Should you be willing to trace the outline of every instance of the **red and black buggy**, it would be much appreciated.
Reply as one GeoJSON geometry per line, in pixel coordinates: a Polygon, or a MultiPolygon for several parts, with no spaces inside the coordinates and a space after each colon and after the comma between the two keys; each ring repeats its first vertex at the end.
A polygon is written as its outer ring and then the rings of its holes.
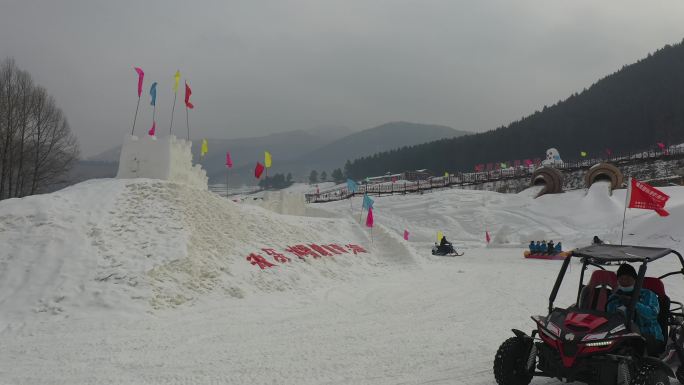
{"type": "Polygon", "coordinates": [[[566,382],[578,381],[593,385],[613,384],[628,385],[669,385],[669,377],[675,377],[684,385],[684,340],[683,333],[684,315],[681,302],[670,300],[662,280],[669,276],[684,275],[684,258],[674,249],[600,244],[576,249],[564,261],[549,298],[548,316],[532,316],[537,328],[528,335],[518,330],[513,330],[515,336],[508,339],[499,348],[494,359],[494,374],[498,385],[528,385],[534,376],[557,378],[566,382]],[[651,290],[658,296],[659,308],[658,321],[667,342],[655,351],[648,349],[646,338],[640,334],[634,321],[635,309],[642,288],[651,290]],[[606,308],[609,296],[617,289],[617,277],[615,272],[608,269],[622,263],[639,263],[638,274],[631,297],[624,313],[607,313],[606,308]],[[576,303],[566,308],[554,307],[554,303],[563,279],[573,258],[579,258],[582,264],[576,303]],[[658,277],[646,276],[647,267],[651,263],[671,254],[678,259],[681,268],[658,277]],[[585,274],[590,268],[594,269],[585,285],[585,274]]]}

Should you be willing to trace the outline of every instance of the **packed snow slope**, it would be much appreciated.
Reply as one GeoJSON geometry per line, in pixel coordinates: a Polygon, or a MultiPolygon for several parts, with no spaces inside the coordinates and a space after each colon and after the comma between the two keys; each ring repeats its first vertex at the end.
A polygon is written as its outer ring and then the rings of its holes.
{"type": "MultiPolygon", "coordinates": [[[[435,241],[437,231],[442,231],[450,241],[454,241],[465,247],[485,247],[485,230],[493,237],[490,247],[507,247],[526,248],[531,240],[546,240],[563,241],[565,249],[587,245],[595,235],[612,243],[620,243],[626,190],[616,190],[611,193],[608,182],[597,182],[588,189],[575,190],[561,194],[547,195],[534,199],[540,188],[533,187],[518,194],[504,194],[488,191],[449,189],[421,195],[398,195],[375,198],[374,216],[378,225],[392,233],[400,235],[407,229],[411,234],[410,242],[423,248],[435,241]]],[[[637,243],[647,245],[678,248],[684,237],[684,190],[680,187],[663,187],[663,191],[671,196],[666,208],[671,214],[667,217],[660,217],[652,211],[631,209],[627,210],[624,235],[624,244],[637,243]]],[[[342,201],[318,205],[334,212],[349,211],[349,201],[342,201]]],[[[356,214],[360,214],[362,198],[356,197],[353,204],[356,214]]]]}
{"type": "Polygon", "coordinates": [[[54,193],[0,202],[0,314],[0,329],[38,313],[60,314],[73,312],[108,311],[128,314],[181,305],[199,300],[205,295],[240,298],[255,293],[289,290],[303,290],[322,285],[321,280],[346,279],[381,263],[377,253],[303,261],[297,258],[291,263],[279,264],[277,268],[263,271],[245,260],[250,253],[262,253],[261,248],[274,248],[282,253],[290,245],[315,243],[344,245],[354,243],[371,246],[367,236],[352,220],[285,216],[251,205],[240,205],[212,193],[169,182],[142,179],[126,180],[111,179],[88,181],[54,193]]]}
{"type": "MultiPolygon", "coordinates": [[[[614,243],[619,240],[625,191],[609,192],[605,186],[533,199],[534,190],[512,195],[470,190],[445,190],[427,194],[375,198],[373,237],[361,224],[361,199],[306,206],[305,215],[315,208],[315,217],[283,215],[245,203],[238,204],[212,194],[153,180],[103,180],[84,183],[53,194],[0,202],[0,242],[4,246],[0,251],[0,312],[4,325],[0,334],[0,384],[495,384],[491,365],[498,345],[512,334],[509,329],[531,330],[530,314],[545,314],[548,296],[561,263],[554,261],[522,259],[523,249],[531,239],[562,241],[568,247],[586,245],[595,234],[614,243]],[[263,271],[245,261],[245,255],[263,248],[310,242],[359,243],[371,253],[298,262],[263,271]],[[467,253],[462,257],[433,257],[429,251],[438,229],[467,253]],[[484,241],[485,228],[494,238],[488,247],[484,241]],[[401,238],[405,228],[411,233],[408,243],[401,238]]],[[[684,188],[663,188],[672,197],[667,207],[672,215],[662,218],[646,210],[627,210],[626,242],[680,248],[684,233],[684,188]]],[[[580,267],[573,263],[559,294],[558,305],[573,303],[580,267]]],[[[674,300],[684,300],[684,279],[674,276],[666,279],[666,290],[674,300]]],[[[653,264],[649,276],[681,268],[672,257],[653,264]]],[[[532,384],[559,384],[554,379],[535,379],[532,384]]]]}

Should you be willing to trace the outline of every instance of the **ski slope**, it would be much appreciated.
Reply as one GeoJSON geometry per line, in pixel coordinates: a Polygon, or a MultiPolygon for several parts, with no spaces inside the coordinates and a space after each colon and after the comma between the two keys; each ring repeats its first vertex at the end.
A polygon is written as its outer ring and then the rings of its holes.
{"type": "MultiPolygon", "coordinates": [[[[545,313],[548,295],[560,265],[559,261],[523,260],[522,251],[530,239],[562,241],[566,248],[585,245],[595,234],[612,242],[619,241],[625,191],[610,193],[605,185],[534,199],[534,191],[512,194],[453,189],[418,195],[375,198],[373,235],[361,224],[360,199],[307,206],[301,215],[277,214],[300,204],[293,200],[264,207],[231,201],[208,192],[156,180],[93,180],[50,194],[0,202],[0,317],[0,384],[493,384],[492,361],[499,344],[511,335],[510,328],[531,329],[530,315],[545,313]],[[298,261],[262,270],[246,261],[244,256],[268,246],[283,250],[288,244],[321,243],[358,243],[370,252],[298,261]],[[467,252],[464,257],[432,257],[429,251],[438,230],[467,252]],[[488,246],[484,241],[485,228],[494,238],[488,246]],[[409,243],[402,239],[404,228],[411,232],[409,243]]],[[[680,248],[684,233],[684,188],[663,188],[671,197],[667,207],[671,215],[663,219],[650,211],[628,210],[625,241],[680,248]]],[[[559,303],[572,303],[579,270],[574,263],[559,296],[559,303]]],[[[684,298],[684,279],[671,277],[665,286],[672,297],[684,298]]],[[[673,259],[652,265],[656,273],[676,268],[673,259]]],[[[535,384],[556,384],[557,380],[533,380],[535,384]]]]}

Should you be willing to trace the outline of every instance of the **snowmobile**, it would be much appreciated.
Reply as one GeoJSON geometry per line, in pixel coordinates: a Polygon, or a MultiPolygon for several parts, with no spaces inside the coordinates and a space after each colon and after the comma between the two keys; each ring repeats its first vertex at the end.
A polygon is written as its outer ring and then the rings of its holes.
{"type": "Polygon", "coordinates": [[[629,385],[669,385],[669,377],[674,377],[684,385],[684,314],[682,310],[682,303],[670,300],[665,291],[662,279],[670,276],[684,274],[684,260],[679,252],[665,248],[597,244],[574,250],[564,261],[549,298],[548,315],[531,316],[537,327],[528,335],[519,330],[512,329],[515,336],[508,339],[499,347],[494,360],[494,375],[498,385],[528,385],[534,376],[556,378],[564,382],[578,381],[594,385],[612,384],[629,385]],[[666,341],[665,346],[658,351],[649,350],[645,339],[640,333],[633,320],[641,288],[652,290],[658,297],[660,309],[658,320],[666,341]],[[608,313],[605,308],[611,292],[617,289],[617,275],[605,267],[625,262],[640,263],[634,289],[624,313],[608,313]],[[566,308],[553,307],[564,276],[573,258],[579,258],[582,264],[576,303],[566,308]],[[646,277],[647,265],[661,258],[672,254],[677,257],[682,268],[658,277],[646,277]],[[588,282],[583,284],[585,272],[590,267],[594,269],[588,282]]]}
{"type": "Polygon", "coordinates": [[[432,255],[441,256],[462,256],[464,255],[463,251],[462,253],[458,253],[451,244],[447,244],[443,246],[440,246],[435,243],[435,244],[432,248],[432,255]]]}

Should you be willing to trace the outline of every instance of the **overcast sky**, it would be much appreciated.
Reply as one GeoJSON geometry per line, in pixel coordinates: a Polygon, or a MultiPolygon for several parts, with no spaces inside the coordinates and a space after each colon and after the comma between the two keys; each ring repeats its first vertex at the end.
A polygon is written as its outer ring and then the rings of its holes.
{"type": "MultiPolygon", "coordinates": [[[[150,1],[136,0],[0,0],[0,58],[11,56],[56,98],[58,105],[64,110],[81,145],[82,155],[89,156],[118,145],[131,126],[137,100],[137,77],[132,66],[141,66],[147,73],[136,130],[140,135],[150,129],[152,114],[148,93],[152,81],[159,81],[157,119],[159,132],[168,132],[173,95],[171,88],[176,68],[192,86],[195,109],[189,114],[194,137],[245,137],[303,128],[332,125],[361,129],[396,120],[448,125],[461,130],[482,131],[504,125],[555,102],[667,44],[679,43],[684,36],[684,1],[638,0],[472,0],[468,1],[446,0],[339,0],[150,1]]],[[[186,129],[183,103],[178,103],[173,126],[182,137],[186,129]]]]}

